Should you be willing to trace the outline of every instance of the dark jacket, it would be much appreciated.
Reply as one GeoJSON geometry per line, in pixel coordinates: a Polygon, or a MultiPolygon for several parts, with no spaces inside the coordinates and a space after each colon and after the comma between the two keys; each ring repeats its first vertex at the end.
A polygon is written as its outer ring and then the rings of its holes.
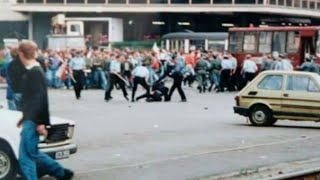
{"type": "Polygon", "coordinates": [[[49,125],[50,123],[49,112],[48,97],[47,90],[47,85],[45,76],[41,66],[35,66],[30,69],[26,71],[22,78],[22,104],[23,120],[30,120],[39,125],[41,124],[45,125],[49,125]]]}

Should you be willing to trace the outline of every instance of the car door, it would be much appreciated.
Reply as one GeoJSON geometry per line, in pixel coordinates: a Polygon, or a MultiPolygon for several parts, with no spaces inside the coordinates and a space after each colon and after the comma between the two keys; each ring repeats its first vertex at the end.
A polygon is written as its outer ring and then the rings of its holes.
{"type": "Polygon", "coordinates": [[[281,111],[282,115],[286,116],[290,119],[305,120],[319,120],[320,118],[319,109],[320,111],[320,90],[318,82],[311,76],[309,75],[293,74],[295,75],[289,75],[287,76],[285,88],[283,92],[282,106],[281,111]]]}
{"type": "Polygon", "coordinates": [[[274,112],[280,111],[281,109],[282,90],[284,85],[284,75],[280,74],[268,74],[262,78],[253,89],[249,89],[248,96],[249,97],[254,98],[254,101],[251,103],[260,103],[268,105],[274,112]]]}

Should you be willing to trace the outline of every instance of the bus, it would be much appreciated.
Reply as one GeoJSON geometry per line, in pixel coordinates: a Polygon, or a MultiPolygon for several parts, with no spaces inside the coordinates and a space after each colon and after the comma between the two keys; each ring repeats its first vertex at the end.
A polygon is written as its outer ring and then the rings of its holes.
{"type": "Polygon", "coordinates": [[[190,50],[195,49],[193,50],[199,49],[207,51],[209,50],[222,52],[228,49],[228,33],[224,32],[196,32],[188,31],[186,32],[176,32],[167,34],[162,36],[161,39],[161,49],[181,51],[179,50],[181,50],[187,53],[190,50]]]}
{"type": "MultiPolygon", "coordinates": [[[[291,60],[294,67],[296,67],[300,65],[304,62],[306,55],[315,55],[318,57],[320,45],[320,37],[319,39],[320,26],[311,26],[307,27],[295,26],[283,26],[279,27],[257,27],[235,28],[229,28],[229,52],[234,55],[237,59],[240,66],[244,59],[246,54],[250,54],[254,57],[261,57],[265,54],[272,54],[273,50],[283,54],[287,54],[289,59],[291,60]]],[[[263,58],[254,58],[259,65],[263,58]]],[[[316,61],[319,63],[319,57],[316,61]]]]}

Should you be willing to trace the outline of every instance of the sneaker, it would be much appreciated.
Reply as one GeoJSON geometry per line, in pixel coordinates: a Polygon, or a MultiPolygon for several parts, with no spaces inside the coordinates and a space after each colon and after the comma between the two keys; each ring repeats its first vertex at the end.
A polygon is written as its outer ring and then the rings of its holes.
{"type": "Polygon", "coordinates": [[[64,169],[64,176],[62,178],[58,178],[58,180],[71,180],[74,176],[74,172],[68,169],[64,169]]]}
{"type": "Polygon", "coordinates": [[[186,99],[182,99],[181,102],[187,102],[187,100],[186,99]]]}

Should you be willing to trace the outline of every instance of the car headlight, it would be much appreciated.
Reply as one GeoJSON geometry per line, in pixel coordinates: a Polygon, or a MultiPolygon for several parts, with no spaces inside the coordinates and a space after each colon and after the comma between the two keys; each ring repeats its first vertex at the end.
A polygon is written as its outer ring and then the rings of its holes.
{"type": "Polygon", "coordinates": [[[69,126],[68,130],[68,134],[67,135],[69,139],[72,139],[74,132],[74,125],[70,125],[72,126],[69,126]]]}

